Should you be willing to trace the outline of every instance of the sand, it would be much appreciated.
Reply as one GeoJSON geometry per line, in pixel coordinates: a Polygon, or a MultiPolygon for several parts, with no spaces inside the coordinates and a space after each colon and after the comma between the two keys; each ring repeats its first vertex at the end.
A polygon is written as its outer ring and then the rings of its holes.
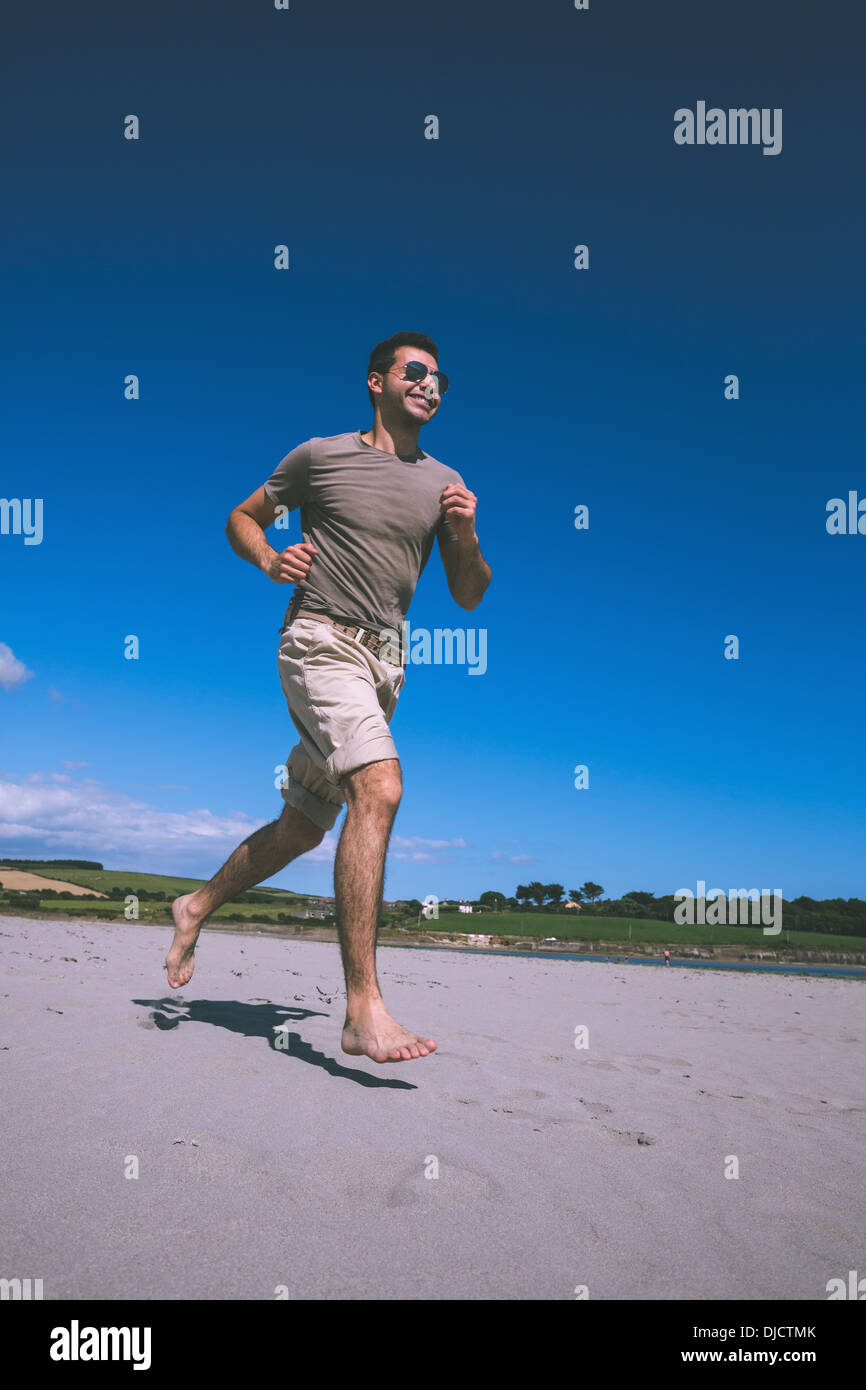
{"type": "Polygon", "coordinates": [[[826,1299],[826,1281],[866,1267],[861,1176],[866,1102],[866,986],[860,981],[615,965],[381,947],[378,968],[386,1001],[399,1021],[437,1037],[440,1051],[428,1058],[382,1066],[340,1053],[342,977],[335,944],[205,932],[192,983],[173,994],[161,968],[171,929],[136,923],[60,923],[0,916],[0,1074],[4,1083],[4,1178],[0,1208],[4,1277],[43,1278],[45,1298],[268,1299],[443,1299],[571,1300],[582,1285],[592,1299],[826,1299]],[[574,1047],[578,1027],[588,1027],[588,1048],[574,1047]]]}

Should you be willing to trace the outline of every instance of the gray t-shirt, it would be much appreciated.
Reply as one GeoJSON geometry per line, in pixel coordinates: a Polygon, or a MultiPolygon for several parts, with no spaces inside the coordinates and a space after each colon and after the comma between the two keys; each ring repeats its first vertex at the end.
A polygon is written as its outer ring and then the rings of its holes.
{"type": "MultiPolygon", "coordinates": [[[[306,440],[284,457],[264,486],[265,495],[274,503],[300,509],[302,537],[317,547],[306,581],[293,592],[301,595],[300,607],[371,627],[395,629],[398,633],[437,535],[443,545],[455,542],[455,533],[440,511],[439,497],[447,483],[463,483],[461,475],[422,451],[414,463],[363,442],[358,431],[306,440]]],[[[286,548],[277,540],[274,549],[286,548]]]]}

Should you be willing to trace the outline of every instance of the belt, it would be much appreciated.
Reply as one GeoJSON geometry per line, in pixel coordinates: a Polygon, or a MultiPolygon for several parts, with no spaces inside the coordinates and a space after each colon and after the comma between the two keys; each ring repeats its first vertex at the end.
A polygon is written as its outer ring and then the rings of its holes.
{"type": "MultiPolygon", "coordinates": [[[[351,624],[327,614],[305,610],[300,608],[293,612],[291,603],[286,613],[286,627],[297,618],[307,618],[326,623],[367,649],[377,658],[384,647],[392,648],[395,644],[393,630],[388,636],[382,637],[372,628],[364,628],[356,624],[351,624]]],[[[406,662],[406,656],[399,634],[396,641],[400,648],[400,661],[390,661],[386,658],[382,658],[385,663],[402,667],[406,662]]]]}

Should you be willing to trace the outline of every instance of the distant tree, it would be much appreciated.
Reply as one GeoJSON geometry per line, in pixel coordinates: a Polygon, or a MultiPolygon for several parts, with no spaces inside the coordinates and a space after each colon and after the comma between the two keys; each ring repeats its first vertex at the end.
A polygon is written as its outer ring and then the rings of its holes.
{"type": "Polygon", "coordinates": [[[519,902],[523,903],[531,897],[530,889],[523,885],[518,885],[515,891],[515,897],[519,902]]]}
{"type": "Polygon", "coordinates": [[[596,884],[591,881],[586,881],[582,887],[582,893],[590,902],[594,902],[596,899],[600,898],[604,890],[602,886],[596,884]]]}
{"type": "Polygon", "coordinates": [[[648,905],[654,902],[654,894],[650,892],[640,891],[630,891],[623,896],[644,905],[648,905]]]}
{"type": "Polygon", "coordinates": [[[565,890],[562,884],[550,884],[546,886],[546,897],[554,904],[560,904],[565,890]]]}
{"type": "Polygon", "coordinates": [[[493,890],[488,890],[481,894],[479,900],[480,904],[496,910],[502,910],[506,903],[505,895],[500,892],[493,890]]]}
{"type": "Polygon", "coordinates": [[[534,902],[540,907],[544,902],[547,895],[547,886],[537,881],[533,881],[527,887],[527,897],[534,902]]]}
{"type": "Polygon", "coordinates": [[[584,896],[583,890],[578,888],[573,888],[567,891],[569,900],[576,902],[580,902],[583,900],[584,896]]]}

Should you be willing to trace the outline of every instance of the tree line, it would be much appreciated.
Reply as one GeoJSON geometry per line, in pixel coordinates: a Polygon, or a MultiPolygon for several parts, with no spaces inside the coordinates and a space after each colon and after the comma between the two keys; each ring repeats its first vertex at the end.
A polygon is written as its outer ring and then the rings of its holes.
{"type": "Polygon", "coordinates": [[[34,866],[58,868],[78,868],[92,870],[103,871],[103,864],[93,861],[70,859],[43,860],[23,859],[0,859],[0,864],[10,868],[32,869],[34,866]]]}
{"type": "MultiPolygon", "coordinates": [[[[546,884],[535,881],[525,885],[519,884],[511,896],[495,890],[484,891],[472,905],[476,911],[574,913],[576,909],[565,906],[568,901],[579,904],[581,917],[591,916],[672,921],[680,901],[672,893],[658,896],[646,890],[633,890],[617,898],[603,898],[604,887],[589,880],[578,888],[565,889],[561,884],[546,884]]],[[[803,895],[790,900],[781,900],[783,929],[819,932],[834,935],[866,936],[866,901],[856,898],[835,898],[819,900],[803,895]]]]}

